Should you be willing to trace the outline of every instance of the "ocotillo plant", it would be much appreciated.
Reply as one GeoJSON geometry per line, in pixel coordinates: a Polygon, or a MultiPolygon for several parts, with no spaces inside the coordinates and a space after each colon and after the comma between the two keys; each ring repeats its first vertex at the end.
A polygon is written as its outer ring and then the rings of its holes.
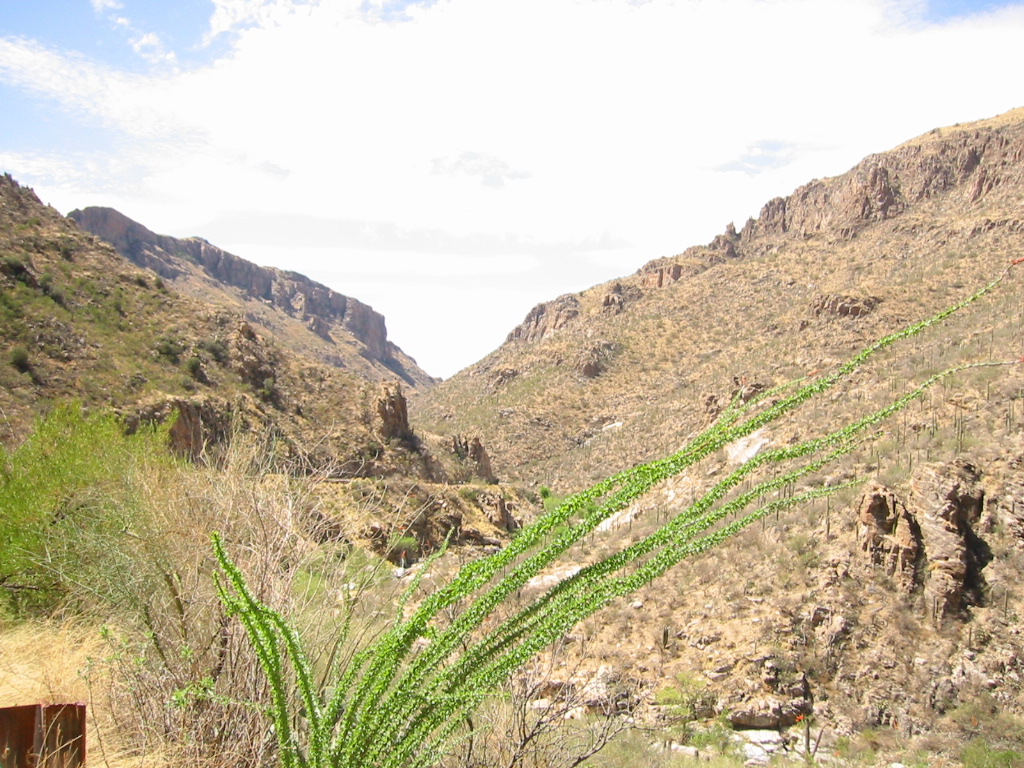
{"type": "Polygon", "coordinates": [[[993,290],[1007,272],[968,298],[927,319],[882,338],[828,375],[779,387],[744,403],[737,397],[715,422],[674,455],[618,473],[572,497],[525,529],[498,553],[466,564],[450,582],[422,600],[407,616],[402,609],[388,629],[367,647],[351,653],[323,687],[315,685],[309,658],[290,622],[255,598],[217,535],[213,544],[223,572],[221,598],[243,623],[270,682],[273,720],[283,768],[423,768],[439,761],[484,698],[543,649],[616,598],[638,590],[687,557],[707,551],[758,519],[835,492],[842,486],[813,486],[798,493],[781,493],[856,447],[876,424],[902,409],[938,380],[972,365],[957,366],[935,375],[886,406],[826,434],[791,445],[761,452],[736,468],[652,534],[583,569],[522,605],[511,600],[531,579],[606,520],[659,483],[835,387],[877,353],[940,322],[993,290]]]}

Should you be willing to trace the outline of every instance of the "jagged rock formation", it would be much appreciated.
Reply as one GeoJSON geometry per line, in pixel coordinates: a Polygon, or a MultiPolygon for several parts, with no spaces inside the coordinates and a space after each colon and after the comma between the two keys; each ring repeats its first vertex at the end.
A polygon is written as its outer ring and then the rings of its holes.
{"type": "Polygon", "coordinates": [[[874,565],[882,567],[896,582],[901,592],[907,596],[922,590],[926,603],[936,621],[948,617],[962,617],[964,608],[985,604],[985,580],[981,570],[992,560],[991,550],[976,531],[984,508],[985,496],[979,471],[970,463],[959,460],[947,465],[929,465],[919,470],[912,479],[908,502],[904,503],[892,489],[876,487],[863,497],[858,514],[861,547],[874,565]]]}
{"type": "Polygon", "coordinates": [[[813,311],[816,316],[829,315],[841,317],[859,318],[871,313],[881,300],[875,297],[859,297],[830,294],[819,296],[814,303],[813,311]]]}
{"type": "MultiPolygon", "coordinates": [[[[198,274],[205,278],[205,291],[193,287],[204,299],[211,300],[209,287],[238,289],[248,299],[274,308],[303,326],[329,345],[325,348],[313,344],[309,350],[325,363],[342,367],[362,368],[371,377],[380,379],[398,375],[410,387],[429,386],[433,381],[401,350],[388,340],[384,317],[362,302],[340,294],[298,273],[260,266],[225,251],[198,237],[182,239],[156,234],[112,208],[89,207],[69,214],[82,228],[110,243],[124,256],[140,266],[153,270],[164,279],[185,285],[198,274]],[[335,343],[347,336],[358,342],[362,355],[371,365],[365,366],[344,357],[335,343]]],[[[274,323],[267,323],[268,330],[275,331],[274,323]]]]}
{"type": "Polygon", "coordinates": [[[540,304],[532,309],[521,324],[511,331],[507,338],[507,342],[518,341],[535,342],[566,326],[580,314],[580,302],[575,296],[567,294],[551,302],[540,304]]]}
{"type": "Polygon", "coordinates": [[[394,439],[407,442],[412,440],[413,434],[409,425],[407,401],[400,386],[393,387],[385,385],[376,404],[376,409],[380,425],[380,434],[386,439],[394,439]]]}
{"type": "Polygon", "coordinates": [[[608,363],[614,352],[614,343],[603,341],[591,346],[581,352],[575,361],[574,368],[584,377],[590,379],[596,378],[606,370],[608,363]]]}
{"type": "Polygon", "coordinates": [[[489,457],[486,450],[478,437],[469,438],[456,434],[452,439],[452,452],[461,460],[469,460],[475,468],[475,475],[487,483],[496,483],[497,479],[494,474],[489,457]]]}
{"type": "Polygon", "coordinates": [[[981,485],[981,474],[975,466],[962,459],[949,465],[925,468],[913,481],[911,487],[912,502],[926,509],[920,526],[928,564],[928,574],[925,584],[926,604],[930,604],[935,617],[959,616],[965,607],[984,605],[986,583],[982,571],[993,558],[990,548],[977,532],[985,501],[985,493],[981,485]]]}
{"type": "Polygon", "coordinates": [[[643,294],[642,290],[634,286],[627,286],[620,282],[616,282],[610,289],[602,301],[602,311],[615,315],[621,313],[626,307],[628,303],[636,301],[642,298],[643,294]]]}
{"type": "Polygon", "coordinates": [[[862,551],[867,554],[872,565],[882,568],[896,583],[902,593],[909,595],[919,586],[922,575],[918,570],[923,553],[921,527],[916,516],[908,511],[905,505],[890,488],[876,486],[863,496],[857,513],[858,537],[862,551]]]}

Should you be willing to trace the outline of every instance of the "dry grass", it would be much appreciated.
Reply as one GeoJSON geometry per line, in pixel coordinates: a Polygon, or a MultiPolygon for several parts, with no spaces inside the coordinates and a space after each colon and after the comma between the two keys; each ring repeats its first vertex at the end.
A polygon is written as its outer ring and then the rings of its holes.
{"type": "Polygon", "coordinates": [[[101,655],[103,645],[97,628],[72,621],[52,622],[33,621],[6,628],[0,635],[0,706],[15,706],[38,703],[79,702],[89,700],[88,685],[82,676],[91,659],[101,655]]]}
{"type": "Polygon", "coordinates": [[[87,703],[87,746],[90,765],[108,768],[157,768],[167,763],[155,749],[140,754],[116,728],[112,702],[100,693],[109,688],[111,669],[102,661],[108,649],[97,626],[68,619],[61,621],[33,621],[0,630],[0,707],[28,705],[40,703],[87,703]]]}

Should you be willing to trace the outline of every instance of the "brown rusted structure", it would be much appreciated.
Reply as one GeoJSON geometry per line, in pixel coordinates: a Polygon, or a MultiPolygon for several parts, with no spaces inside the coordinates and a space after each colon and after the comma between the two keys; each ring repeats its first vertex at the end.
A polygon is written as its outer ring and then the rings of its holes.
{"type": "Polygon", "coordinates": [[[32,705],[0,708],[0,768],[79,768],[84,765],[86,754],[86,708],[84,704],[59,704],[47,705],[32,705]]]}

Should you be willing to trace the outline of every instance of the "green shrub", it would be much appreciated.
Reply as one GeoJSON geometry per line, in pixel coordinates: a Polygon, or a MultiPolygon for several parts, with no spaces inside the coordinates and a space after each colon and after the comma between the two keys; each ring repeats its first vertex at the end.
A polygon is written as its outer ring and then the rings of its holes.
{"type": "Polygon", "coordinates": [[[669,708],[671,715],[675,721],[684,725],[698,719],[704,719],[712,713],[714,704],[714,696],[708,689],[704,681],[684,673],[676,675],[675,685],[665,688],[658,692],[656,699],[657,703],[669,708]]]}
{"type": "Polygon", "coordinates": [[[24,606],[49,605],[62,594],[62,580],[75,577],[55,571],[51,558],[53,542],[78,535],[83,518],[93,519],[97,512],[131,507],[132,493],[126,479],[131,477],[137,467],[157,456],[166,456],[166,436],[149,428],[129,437],[115,415],[106,413],[86,414],[77,403],[56,407],[21,445],[9,452],[0,447],[0,583],[5,586],[0,597],[24,606]]]}
{"type": "Polygon", "coordinates": [[[30,370],[30,357],[27,348],[19,345],[12,348],[10,352],[10,362],[12,366],[20,372],[25,373],[30,370]]]}
{"type": "Polygon", "coordinates": [[[260,398],[268,402],[275,402],[278,397],[278,393],[276,385],[276,381],[274,377],[268,377],[264,379],[262,386],[257,392],[260,398]]]}
{"type": "Polygon", "coordinates": [[[962,748],[960,755],[964,768],[1024,768],[1024,752],[1008,748],[1002,749],[992,746],[983,739],[974,739],[962,748]]]}
{"type": "Polygon", "coordinates": [[[224,341],[217,339],[211,339],[200,342],[198,346],[205,351],[219,364],[223,364],[228,360],[229,352],[227,345],[224,341]]]}
{"type": "Polygon", "coordinates": [[[180,357],[184,350],[184,345],[176,339],[171,337],[163,337],[158,342],[155,348],[157,354],[176,364],[180,361],[180,357]]]}

